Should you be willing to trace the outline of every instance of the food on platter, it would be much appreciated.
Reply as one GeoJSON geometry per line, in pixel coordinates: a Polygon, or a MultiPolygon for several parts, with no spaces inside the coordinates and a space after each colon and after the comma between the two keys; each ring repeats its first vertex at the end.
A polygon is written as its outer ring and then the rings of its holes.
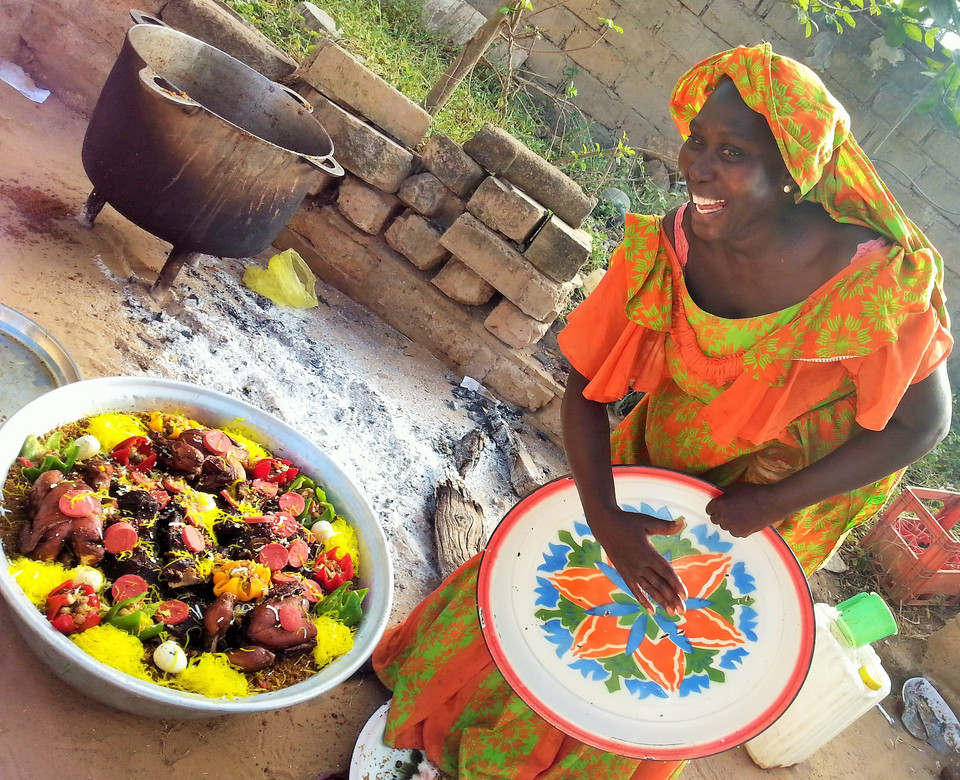
{"type": "Polygon", "coordinates": [[[104,664],[157,684],[214,697],[237,697],[284,688],[306,679],[351,649],[366,590],[355,587],[360,565],[357,534],[326,498],[323,487],[302,470],[310,468],[275,456],[247,436],[241,425],[212,428],[178,414],[109,412],[80,420],[39,436],[29,436],[4,485],[0,535],[12,577],[57,631],[104,664]]]}

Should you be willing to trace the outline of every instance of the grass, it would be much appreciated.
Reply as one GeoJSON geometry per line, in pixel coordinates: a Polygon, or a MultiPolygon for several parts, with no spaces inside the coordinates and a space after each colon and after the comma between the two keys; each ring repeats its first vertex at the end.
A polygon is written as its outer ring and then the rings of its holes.
{"type": "MultiPolygon", "coordinates": [[[[573,178],[591,195],[610,185],[624,190],[631,199],[632,210],[660,214],[669,209],[670,196],[646,178],[636,156],[623,153],[623,143],[613,153],[597,148],[598,127],[573,107],[562,93],[551,102],[544,94],[515,91],[504,104],[500,79],[492,69],[480,66],[469,76],[433,120],[431,133],[442,133],[461,143],[471,137],[486,121],[502,127],[573,178]],[[550,125],[547,114],[561,115],[564,121],[550,125]]],[[[362,60],[367,67],[412,100],[420,103],[460,50],[420,24],[422,0],[327,0],[322,7],[333,17],[343,34],[336,43],[362,60]]],[[[318,40],[318,33],[300,30],[295,0],[226,0],[228,4],[298,62],[303,59],[318,40]]],[[[605,264],[617,228],[608,228],[602,208],[590,225],[585,226],[601,239],[602,258],[592,258],[590,268],[605,264]]]]}
{"type": "Polygon", "coordinates": [[[945,439],[926,456],[907,468],[903,481],[907,485],[937,489],[960,491],[960,394],[954,394],[953,399],[953,417],[950,431],[945,439]]]}
{"type": "MultiPolygon", "coordinates": [[[[665,192],[644,175],[642,163],[623,138],[610,151],[597,142],[598,127],[571,104],[565,94],[558,94],[552,102],[541,93],[514,92],[504,106],[500,79],[493,70],[478,66],[433,120],[430,133],[442,133],[461,143],[469,139],[487,122],[500,126],[562,170],[591,195],[613,186],[624,191],[630,199],[632,212],[663,214],[683,196],[665,192]]],[[[322,7],[334,18],[342,34],[336,43],[362,60],[368,68],[418,104],[433,87],[460,50],[420,25],[422,0],[327,0],[322,7]]],[[[226,0],[228,4],[292,57],[301,62],[318,40],[318,33],[301,30],[295,0],[226,0]]],[[[606,268],[610,254],[622,239],[622,212],[601,200],[582,227],[593,235],[593,249],[580,274],[584,277],[596,268],[606,268]]],[[[559,317],[561,324],[585,295],[580,287],[571,294],[559,317]]]]}
{"type": "MultiPolygon", "coordinates": [[[[422,3],[415,0],[327,0],[322,6],[335,20],[343,35],[336,43],[362,60],[368,68],[415,102],[420,102],[444,72],[457,53],[458,47],[450,47],[443,38],[423,28],[420,23],[422,3]]],[[[500,121],[500,81],[489,69],[477,69],[465,82],[435,119],[431,127],[432,133],[443,133],[460,142],[467,140],[486,122],[497,123],[535,149],[544,145],[536,135],[542,125],[541,112],[529,98],[519,95],[506,106],[507,119],[500,121]]],[[[317,40],[317,33],[303,32],[298,25],[299,16],[294,10],[299,0],[226,0],[231,7],[251,22],[268,38],[298,61],[303,59],[317,40]]]]}

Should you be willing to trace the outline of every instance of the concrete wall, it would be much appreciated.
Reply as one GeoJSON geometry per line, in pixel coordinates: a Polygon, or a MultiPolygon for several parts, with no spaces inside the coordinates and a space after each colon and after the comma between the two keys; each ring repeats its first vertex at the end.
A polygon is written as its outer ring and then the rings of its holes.
{"type": "MultiPolygon", "coordinates": [[[[796,58],[816,70],[851,114],[853,132],[908,215],[922,228],[944,256],[948,305],[954,321],[960,321],[960,258],[956,238],[960,217],[960,135],[929,116],[911,115],[900,122],[908,106],[929,82],[922,59],[907,51],[905,61],[895,65],[871,56],[871,45],[881,34],[871,19],[862,16],[856,28],[841,35],[824,31],[807,40],[790,6],[778,0],[571,0],[529,18],[543,30],[546,39],[533,45],[534,49],[550,52],[579,49],[568,54],[531,53],[526,65],[552,86],[562,83],[565,69],[573,65],[581,71],[575,78],[578,95],[573,102],[595,121],[615,131],[626,131],[631,146],[675,154],[681,141],[666,108],[673,85],[686,70],[704,58],[734,46],[770,41],[775,51],[796,58]],[[612,18],[625,34],[609,33],[593,47],[600,28],[598,17],[612,18]]],[[[481,13],[491,13],[498,4],[495,0],[468,0],[481,13]]],[[[949,363],[955,386],[960,386],[960,354],[949,363]]],[[[546,0],[534,0],[535,9],[555,4],[546,0]]]]}

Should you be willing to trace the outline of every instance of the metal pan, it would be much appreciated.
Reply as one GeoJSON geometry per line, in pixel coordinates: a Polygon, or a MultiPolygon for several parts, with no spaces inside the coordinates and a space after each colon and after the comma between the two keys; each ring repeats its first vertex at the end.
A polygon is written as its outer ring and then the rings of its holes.
{"type": "Polygon", "coordinates": [[[62,345],[42,326],[11,308],[0,304],[0,425],[16,411],[37,397],[54,388],[77,381],[81,378],[77,366],[62,345]]]}

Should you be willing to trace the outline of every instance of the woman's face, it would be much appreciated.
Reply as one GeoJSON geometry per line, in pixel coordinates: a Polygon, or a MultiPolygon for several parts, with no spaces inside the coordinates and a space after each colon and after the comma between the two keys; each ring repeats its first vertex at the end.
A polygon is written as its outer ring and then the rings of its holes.
{"type": "Polygon", "coordinates": [[[678,165],[686,181],[691,200],[690,217],[693,233],[703,240],[747,240],[770,230],[778,214],[792,203],[792,196],[783,193],[784,184],[792,183],[771,130],[762,116],[748,108],[729,79],[724,79],[710,95],[690,125],[690,135],[681,148],[678,165]]]}

